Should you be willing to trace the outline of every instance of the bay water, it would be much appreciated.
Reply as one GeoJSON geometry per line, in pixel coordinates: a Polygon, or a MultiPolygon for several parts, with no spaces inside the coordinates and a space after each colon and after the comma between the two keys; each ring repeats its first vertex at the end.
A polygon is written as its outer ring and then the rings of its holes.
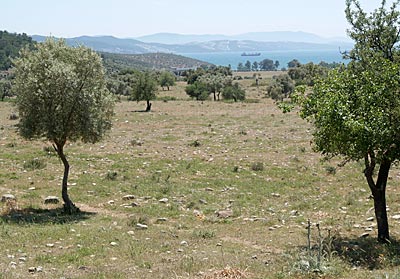
{"type": "Polygon", "coordinates": [[[185,53],[180,55],[222,66],[227,66],[231,65],[231,68],[235,70],[240,62],[244,65],[248,60],[252,63],[255,61],[259,62],[265,59],[269,59],[275,61],[279,61],[279,69],[283,68],[287,68],[287,63],[296,58],[300,63],[305,64],[309,62],[312,62],[317,64],[322,61],[329,63],[335,62],[342,63],[346,63],[339,49],[331,49],[329,50],[292,50],[278,51],[280,50],[272,51],[260,51],[261,55],[259,56],[241,56],[242,52],[223,52],[201,53],[185,53]]]}

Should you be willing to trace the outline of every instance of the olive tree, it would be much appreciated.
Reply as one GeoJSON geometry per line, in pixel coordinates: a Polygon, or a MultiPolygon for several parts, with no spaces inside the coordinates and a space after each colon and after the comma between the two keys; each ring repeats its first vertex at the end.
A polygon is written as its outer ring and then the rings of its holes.
{"type": "Polygon", "coordinates": [[[300,104],[302,117],[310,119],[315,126],[314,139],[317,150],[328,156],[342,155],[346,161],[363,161],[365,166],[364,174],[373,197],[375,213],[378,227],[378,241],[383,242],[388,242],[390,237],[386,205],[386,188],[390,169],[393,164],[400,159],[400,59],[400,52],[398,47],[400,30],[400,14],[397,9],[399,1],[395,2],[390,8],[386,8],[386,1],[382,0],[381,6],[370,14],[365,13],[357,0],[346,0],[346,15],[351,27],[348,33],[355,42],[354,49],[345,55],[351,60],[347,67],[343,66],[330,72],[327,78],[317,82],[312,93],[307,95],[304,90],[297,93],[296,102],[300,104]]]}
{"type": "Polygon", "coordinates": [[[164,71],[160,74],[159,79],[159,83],[163,90],[164,90],[164,87],[167,87],[168,92],[170,90],[170,86],[174,86],[175,84],[176,77],[175,76],[172,72],[166,71],[164,71]]]}
{"type": "Polygon", "coordinates": [[[61,160],[64,166],[64,173],[62,183],[62,196],[64,203],[64,211],[70,215],[80,211],[69,198],[67,185],[70,166],[64,151],[65,145],[68,141],[72,142],[80,140],[86,143],[94,143],[101,140],[106,131],[110,129],[114,103],[111,95],[106,88],[105,74],[100,56],[90,49],[83,47],[72,48],[67,46],[63,40],[47,39],[44,43],[38,44],[36,50],[25,49],[20,53],[20,57],[14,60],[15,68],[15,77],[13,89],[17,96],[16,104],[18,109],[20,118],[19,127],[19,134],[26,139],[44,138],[50,141],[61,160]]]}
{"type": "Polygon", "coordinates": [[[130,99],[138,102],[141,101],[146,101],[147,106],[146,107],[146,112],[152,111],[151,110],[151,105],[152,105],[150,101],[156,98],[157,86],[157,82],[155,78],[151,72],[137,72],[136,75],[136,80],[130,85],[132,90],[131,98],[130,99]]]}

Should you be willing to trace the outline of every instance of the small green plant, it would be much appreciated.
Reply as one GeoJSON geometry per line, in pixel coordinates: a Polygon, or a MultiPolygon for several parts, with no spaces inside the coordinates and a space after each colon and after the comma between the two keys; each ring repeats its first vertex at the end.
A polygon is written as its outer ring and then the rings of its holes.
{"type": "Polygon", "coordinates": [[[327,174],[331,175],[335,175],[336,173],[336,167],[332,166],[326,166],[325,169],[327,173],[327,174]]]}
{"type": "Polygon", "coordinates": [[[192,141],[194,142],[189,143],[189,146],[193,147],[197,147],[201,146],[201,145],[200,141],[196,139],[197,140],[192,141]]]}
{"type": "Polygon", "coordinates": [[[210,239],[215,237],[216,236],[214,231],[210,230],[197,230],[193,232],[193,235],[198,238],[206,239],[210,239]]]}
{"type": "Polygon", "coordinates": [[[251,164],[251,170],[256,171],[263,171],[264,169],[264,163],[262,162],[255,162],[251,164]]]}
{"type": "Polygon", "coordinates": [[[29,170],[33,170],[42,169],[46,167],[46,163],[42,159],[38,158],[34,158],[30,160],[24,162],[23,167],[24,169],[29,170]]]}
{"type": "Polygon", "coordinates": [[[110,180],[113,181],[117,179],[118,173],[115,171],[108,171],[105,178],[106,180],[110,180]]]}

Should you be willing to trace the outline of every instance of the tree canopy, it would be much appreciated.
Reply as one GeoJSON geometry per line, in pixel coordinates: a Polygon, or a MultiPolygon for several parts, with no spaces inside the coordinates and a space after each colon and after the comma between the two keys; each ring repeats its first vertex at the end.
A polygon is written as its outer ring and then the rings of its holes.
{"type": "Polygon", "coordinates": [[[397,9],[399,1],[395,2],[390,8],[386,8],[386,1],[383,0],[380,7],[368,15],[361,7],[357,0],[346,0],[346,17],[352,28],[348,32],[349,36],[355,41],[354,49],[344,55],[351,60],[347,67],[343,66],[330,72],[327,78],[317,81],[311,94],[306,94],[304,88],[298,92],[295,100],[301,107],[301,116],[311,120],[315,126],[314,139],[318,151],[328,156],[342,156],[347,160],[363,161],[365,166],[364,173],[374,200],[375,214],[378,226],[378,240],[382,242],[389,241],[389,230],[386,206],[386,187],[390,168],[392,164],[400,159],[400,69],[399,58],[400,52],[398,47],[400,30],[400,15],[397,9]],[[379,170],[375,178],[375,170],[379,165],[379,170]]]}
{"type": "Polygon", "coordinates": [[[28,139],[45,138],[52,142],[65,167],[62,188],[62,195],[66,212],[72,213],[78,210],[69,198],[67,190],[67,183],[69,171],[69,165],[63,150],[67,141],[75,141],[79,140],[90,143],[98,142],[111,127],[111,118],[113,114],[113,98],[106,88],[104,71],[101,59],[97,53],[85,47],[72,48],[67,46],[63,40],[47,39],[44,43],[38,44],[36,50],[23,49],[20,58],[14,59],[15,67],[15,78],[13,89],[17,96],[16,102],[20,117],[19,130],[21,136],[28,139]]]}
{"type": "Polygon", "coordinates": [[[10,33],[6,31],[0,31],[0,70],[6,70],[10,68],[12,64],[10,59],[17,57],[19,52],[23,47],[27,45],[32,49],[34,44],[32,38],[28,36],[24,33],[25,34],[16,34],[10,33]]]}
{"type": "Polygon", "coordinates": [[[156,99],[157,86],[157,82],[155,76],[150,72],[142,72],[136,71],[136,79],[130,85],[132,90],[130,99],[137,102],[142,101],[146,101],[147,106],[145,111],[149,112],[151,109],[151,105],[152,105],[150,101],[156,99]]]}

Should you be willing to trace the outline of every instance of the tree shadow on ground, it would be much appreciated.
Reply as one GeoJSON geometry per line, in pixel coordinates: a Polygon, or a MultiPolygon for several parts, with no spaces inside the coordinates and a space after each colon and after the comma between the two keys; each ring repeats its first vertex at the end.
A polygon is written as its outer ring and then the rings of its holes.
{"type": "Polygon", "coordinates": [[[357,267],[367,268],[371,270],[383,268],[389,266],[400,266],[400,243],[398,239],[393,239],[387,244],[380,243],[375,239],[370,237],[362,238],[348,238],[336,237],[332,243],[333,249],[337,254],[341,258],[352,266],[357,267]]]}
{"type": "Polygon", "coordinates": [[[12,209],[7,212],[0,215],[0,220],[6,223],[25,224],[57,224],[72,223],[88,219],[97,213],[87,212],[82,211],[78,213],[71,215],[64,213],[64,208],[44,209],[36,208],[28,207],[30,208],[18,209],[12,209]]]}

